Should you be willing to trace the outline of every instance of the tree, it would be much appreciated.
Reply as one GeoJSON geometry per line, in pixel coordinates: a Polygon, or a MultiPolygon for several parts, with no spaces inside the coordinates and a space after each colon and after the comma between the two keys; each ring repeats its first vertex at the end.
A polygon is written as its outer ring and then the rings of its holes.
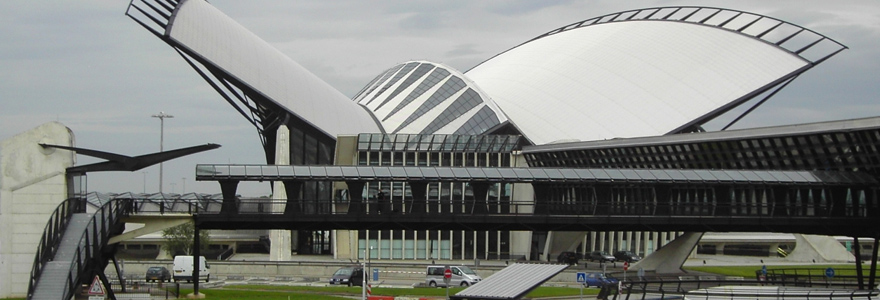
{"type": "MultiPolygon", "coordinates": [[[[162,231],[165,247],[169,254],[173,256],[181,253],[184,255],[192,255],[194,248],[194,239],[195,229],[194,222],[189,222],[181,225],[165,229],[162,231]]],[[[200,250],[203,254],[208,249],[208,245],[210,241],[208,232],[205,230],[200,230],[199,236],[200,240],[200,250]]]]}

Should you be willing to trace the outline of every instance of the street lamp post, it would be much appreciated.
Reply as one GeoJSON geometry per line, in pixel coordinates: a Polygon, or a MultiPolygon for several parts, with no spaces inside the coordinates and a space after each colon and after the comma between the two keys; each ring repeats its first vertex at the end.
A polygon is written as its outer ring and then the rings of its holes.
{"type": "Polygon", "coordinates": [[[146,194],[146,187],[145,189],[146,183],[146,176],[148,172],[144,171],[142,172],[143,176],[143,193],[146,194]]]}
{"type": "MultiPolygon", "coordinates": [[[[152,115],[152,117],[160,119],[160,152],[163,152],[164,145],[164,118],[172,118],[175,116],[166,114],[162,111],[156,115],[152,115]]],[[[160,162],[159,167],[159,192],[162,193],[163,189],[163,164],[164,163],[160,162]]]]}

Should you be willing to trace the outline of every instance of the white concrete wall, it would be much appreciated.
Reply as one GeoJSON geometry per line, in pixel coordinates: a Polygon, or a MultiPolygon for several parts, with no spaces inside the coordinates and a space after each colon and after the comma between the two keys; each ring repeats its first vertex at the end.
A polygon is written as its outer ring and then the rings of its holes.
{"type": "Polygon", "coordinates": [[[66,197],[65,171],[75,163],[75,153],[66,150],[44,149],[37,144],[42,143],[69,146],[74,146],[74,138],[72,132],[62,124],[55,122],[49,122],[0,142],[0,229],[0,294],[0,298],[25,297],[37,246],[52,212],[66,197]]]}

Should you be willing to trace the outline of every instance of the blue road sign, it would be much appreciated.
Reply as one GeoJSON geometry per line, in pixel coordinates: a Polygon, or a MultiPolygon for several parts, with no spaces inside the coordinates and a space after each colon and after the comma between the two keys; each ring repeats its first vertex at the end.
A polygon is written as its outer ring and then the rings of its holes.
{"type": "Polygon", "coordinates": [[[767,268],[766,264],[765,266],[764,264],[762,267],[762,274],[766,275],[768,273],[767,268]]]}
{"type": "Polygon", "coordinates": [[[378,281],[379,279],[379,270],[378,268],[374,268],[373,271],[373,281],[378,281]]]}
{"type": "Polygon", "coordinates": [[[835,275],[835,270],[832,268],[830,267],[825,270],[825,276],[829,278],[833,278],[835,275]]]}
{"type": "Polygon", "coordinates": [[[579,283],[585,283],[586,281],[586,273],[584,272],[580,272],[576,273],[576,281],[579,283]]]}

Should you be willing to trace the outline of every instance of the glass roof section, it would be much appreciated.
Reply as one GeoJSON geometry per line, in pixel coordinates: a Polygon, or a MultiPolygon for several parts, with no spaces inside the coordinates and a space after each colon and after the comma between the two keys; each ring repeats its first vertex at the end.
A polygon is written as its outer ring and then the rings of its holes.
{"type": "Polygon", "coordinates": [[[197,180],[204,181],[212,180],[269,181],[277,180],[308,181],[433,181],[456,182],[526,182],[571,183],[628,182],[637,183],[689,183],[751,185],[755,184],[772,185],[877,185],[877,180],[869,174],[861,172],[815,171],[765,171],[743,170],[649,170],[627,169],[580,169],[544,168],[475,167],[359,166],[290,166],[268,165],[198,165],[196,169],[197,180]],[[649,172],[654,176],[641,176],[649,172]]]}

